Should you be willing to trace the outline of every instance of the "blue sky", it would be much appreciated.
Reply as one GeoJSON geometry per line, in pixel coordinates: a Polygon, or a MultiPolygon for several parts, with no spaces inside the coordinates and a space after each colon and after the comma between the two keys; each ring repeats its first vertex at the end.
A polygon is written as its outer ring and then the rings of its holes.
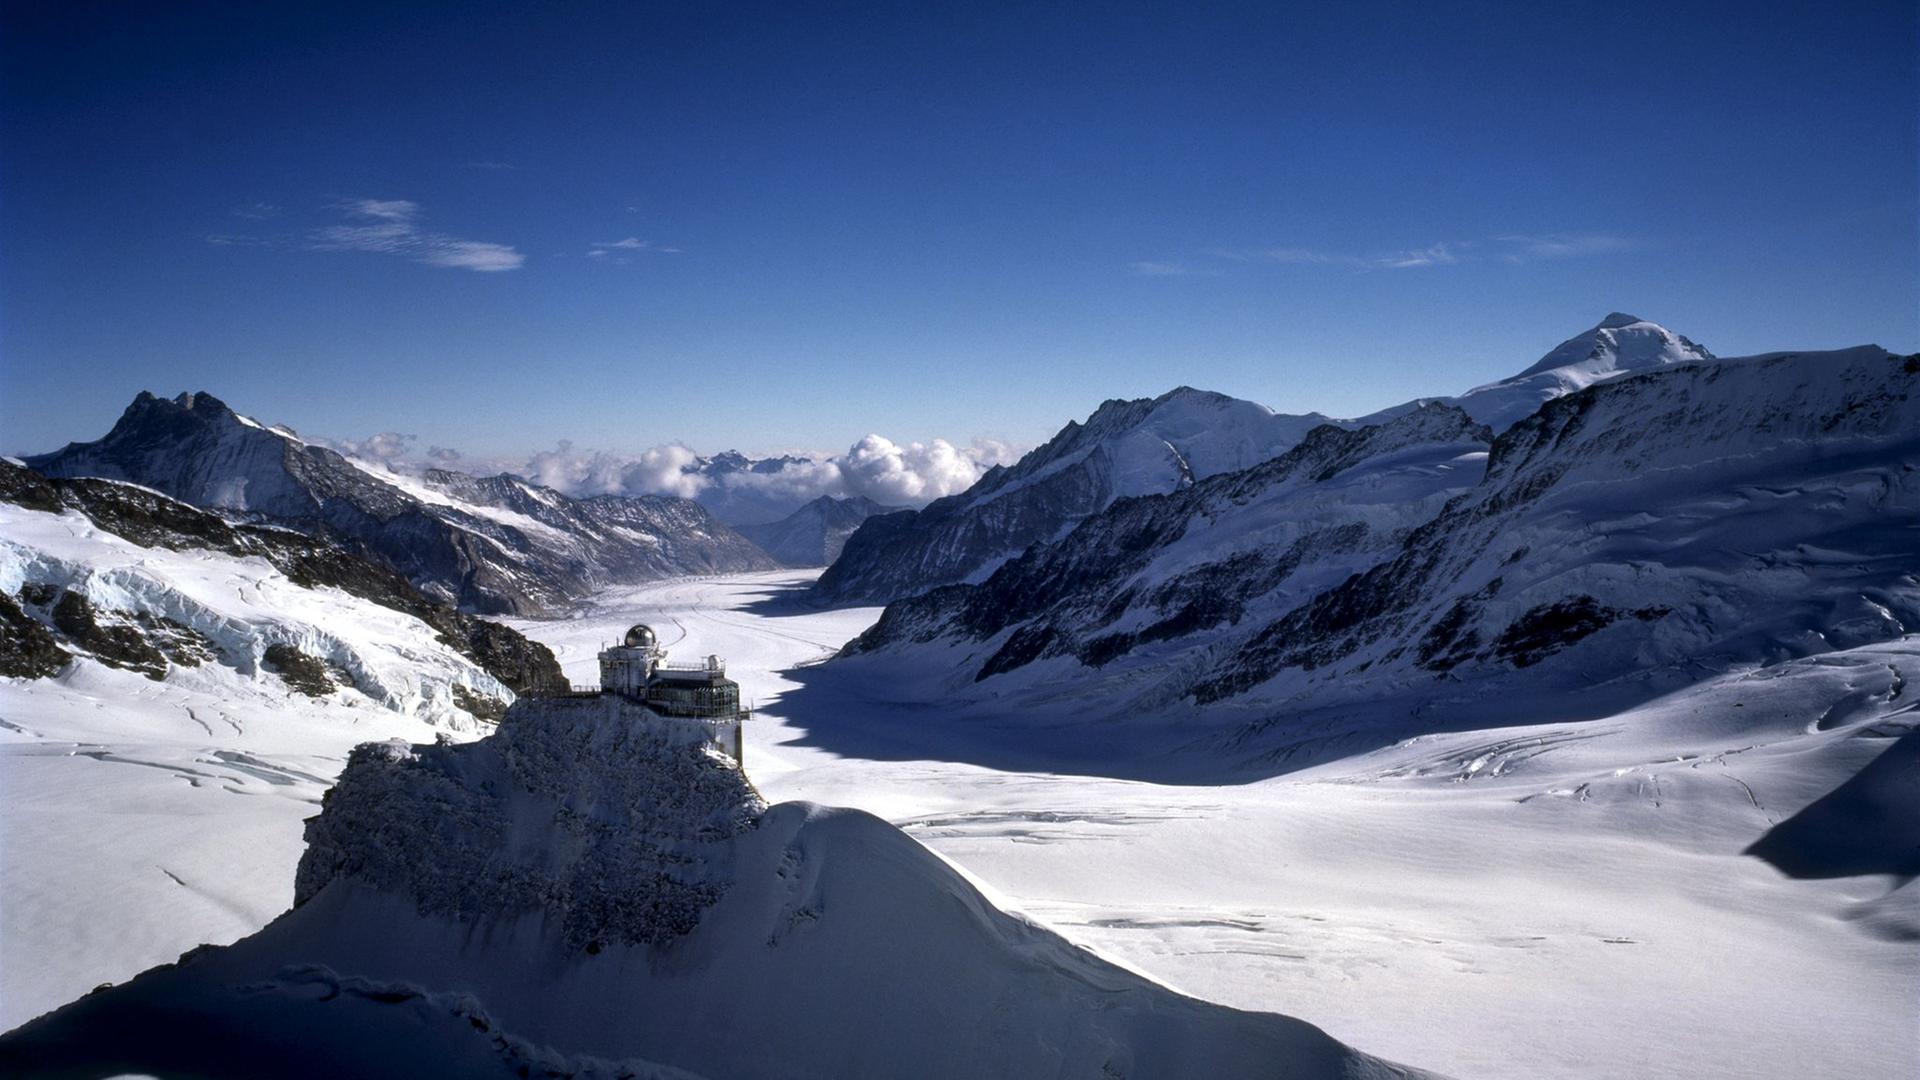
{"type": "Polygon", "coordinates": [[[1152,395],[1186,382],[1296,411],[1353,414],[1506,376],[1615,308],[1654,318],[1723,354],[1862,343],[1920,350],[1914,4],[1679,5],[1668,3],[1135,7],[696,5],[9,5],[0,49],[0,443],[16,452],[99,436],[136,391],[209,390],[258,417],[343,439],[391,429],[473,454],[512,458],[556,443],[630,451],[676,440],[704,450],[842,449],[864,434],[1033,444],[1106,398],[1152,395]]]}

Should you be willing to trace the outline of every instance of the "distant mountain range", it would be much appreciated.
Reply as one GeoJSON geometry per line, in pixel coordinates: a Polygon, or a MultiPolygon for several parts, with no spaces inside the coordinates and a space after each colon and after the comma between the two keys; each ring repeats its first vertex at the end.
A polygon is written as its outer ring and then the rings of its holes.
{"type": "Polygon", "coordinates": [[[767,524],[738,526],[738,530],[783,564],[793,567],[824,567],[837,559],[847,540],[865,520],[876,515],[896,512],[904,508],[883,505],[865,497],[845,497],[822,496],[806,504],[784,519],[767,524]]]}
{"type": "Polygon", "coordinates": [[[357,460],[241,415],[207,393],[188,393],[169,400],[142,392],[104,438],[28,459],[29,466],[52,477],[97,477],[138,483],[199,507],[329,537],[391,567],[431,594],[468,610],[533,615],[555,614],[609,586],[679,575],[776,569],[780,564],[695,501],[665,496],[574,498],[514,476],[475,477],[437,469],[416,477],[357,460]]]}
{"type": "Polygon", "coordinates": [[[937,501],[916,512],[875,518],[850,537],[841,557],[823,574],[813,593],[824,603],[885,603],[954,582],[977,582],[1033,544],[1059,539],[1076,523],[1125,497],[1166,493],[1277,457],[1324,424],[1351,430],[1386,422],[1430,403],[1452,404],[1497,433],[1535,411],[1543,402],[1607,378],[1664,365],[1711,359],[1710,353],[1677,334],[1634,316],[1614,312],[1594,327],[1564,342],[1516,377],[1476,388],[1454,398],[1421,399],[1355,419],[1335,419],[1316,413],[1289,416],[1248,401],[1182,386],[1158,398],[1105,402],[1083,423],[1072,423],[1011,467],[995,468],[964,493],[937,501]]]}
{"type": "MultiPolygon", "coordinates": [[[[1516,378],[1363,425],[1322,424],[1272,460],[1139,496],[1120,497],[965,583],[945,585],[896,602],[847,651],[914,675],[898,692],[959,701],[987,694],[1002,708],[1073,687],[1077,703],[1108,715],[1244,707],[1258,714],[1410,693],[1425,700],[1466,679],[1483,687],[1455,704],[1525,693],[1598,694],[1635,698],[1706,672],[1896,638],[1920,624],[1920,471],[1920,360],[1873,347],[1720,360],[1657,326],[1615,315],[1516,378]],[[1503,430],[1493,428],[1533,397],[1543,401],[1503,430]]],[[[986,523],[990,499],[939,519],[902,513],[868,522],[825,578],[847,578],[864,535],[886,529],[894,566],[912,565],[908,551],[939,551],[930,538],[968,535],[956,518],[986,523]]],[[[883,573],[864,580],[915,584],[883,573]]]]}

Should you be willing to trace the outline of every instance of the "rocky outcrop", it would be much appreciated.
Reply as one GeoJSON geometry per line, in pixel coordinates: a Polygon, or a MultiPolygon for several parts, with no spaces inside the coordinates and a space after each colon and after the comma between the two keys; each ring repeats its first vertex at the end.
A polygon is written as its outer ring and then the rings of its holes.
{"type": "Polygon", "coordinates": [[[308,902],[336,880],[348,879],[412,901],[419,913],[469,923],[539,912],[556,924],[569,948],[595,954],[608,944],[655,945],[688,933],[725,889],[724,841],[751,827],[766,806],[737,767],[708,749],[706,732],[696,724],[659,719],[639,706],[612,695],[589,699],[523,699],[510,707],[495,734],[481,743],[411,746],[398,742],[369,744],[356,749],[320,816],[310,820],[295,886],[295,906],[308,902]],[[547,830],[538,846],[512,842],[531,812],[547,830]]]}

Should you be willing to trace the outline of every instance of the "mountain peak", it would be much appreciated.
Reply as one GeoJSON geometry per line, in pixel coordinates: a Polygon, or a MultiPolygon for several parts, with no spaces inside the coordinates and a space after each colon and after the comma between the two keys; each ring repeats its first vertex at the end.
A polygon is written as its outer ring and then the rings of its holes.
{"type": "Polygon", "coordinates": [[[135,397],[125,412],[126,416],[136,416],[156,411],[167,414],[190,413],[203,417],[216,417],[234,412],[224,402],[206,391],[182,392],[171,398],[163,398],[143,389],[135,397]]]}
{"type": "Polygon", "coordinates": [[[1621,312],[1613,312],[1592,328],[1564,341],[1515,378],[1522,379],[1550,372],[1558,373],[1576,388],[1615,373],[1690,361],[1715,359],[1708,350],[1658,324],[1621,312]]]}

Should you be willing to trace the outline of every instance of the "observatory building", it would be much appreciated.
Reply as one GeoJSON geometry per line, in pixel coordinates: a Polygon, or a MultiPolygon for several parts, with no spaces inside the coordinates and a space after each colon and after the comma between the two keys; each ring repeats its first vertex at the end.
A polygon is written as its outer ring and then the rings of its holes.
{"type": "Polygon", "coordinates": [[[599,652],[602,694],[617,694],[640,703],[660,716],[706,724],[715,745],[740,763],[743,749],[742,722],[750,718],[750,711],[741,709],[738,683],[725,677],[725,660],[714,654],[695,664],[670,664],[651,627],[641,624],[628,629],[622,643],[599,652]]]}

